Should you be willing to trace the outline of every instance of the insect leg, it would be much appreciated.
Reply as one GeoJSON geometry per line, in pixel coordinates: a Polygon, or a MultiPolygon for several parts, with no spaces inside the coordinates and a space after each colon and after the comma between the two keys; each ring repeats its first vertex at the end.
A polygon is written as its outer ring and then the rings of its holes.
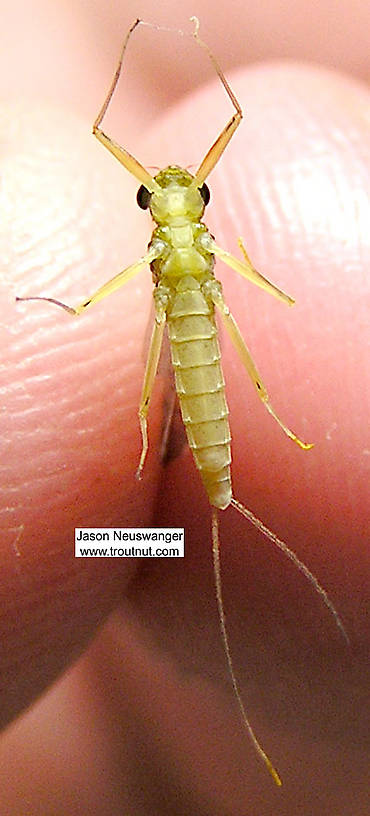
{"type": "Polygon", "coordinates": [[[238,243],[244,255],[245,261],[241,261],[228,252],[217,245],[212,240],[209,247],[212,252],[225,263],[232,268],[242,276],[258,286],[289,305],[293,305],[295,303],[294,299],[287,294],[272,283],[254,268],[246,252],[241,239],[239,239],[238,243]]]}
{"type": "Polygon", "coordinates": [[[201,40],[198,33],[199,29],[199,22],[195,16],[190,19],[195,22],[195,30],[193,35],[198,45],[206,51],[236,111],[220,134],[203,159],[195,175],[196,185],[200,187],[216,164],[224,151],[241,121],[243,115],[241,107],[214,56],[207,44],[201,40]]]}
{"type": "Polygon", "coordinates": [[[61,307],[72,315],[78,316],[90,306],[98,302],[125,284],[133,277],[146,265],[150,264],[156,257],[154,250],[150,250],[147,254],[105,283],[91,296],[76,307],[71,307],[53,298],[36,296],[26,297],[16,297],[17,301],[39,300],[49,302],[61,307]]]}
{"type": "Polygon", "coordinates": [[[150,192],[159,191],[159,187],[150,174],[138,161],[135,157],[113,140],[101,130],[100,126],[103,119],[108,108],[118,82],[121,72],[123,60],[127,45],[132,33],[141,21],[137,18],[130,28],[125,38],[114,77],[106,98],[98,115],[93,125],[93,133],[100,142],[125,166],[127,170],[139,180],[150,192]]]}
{"type": "Polygon", "coordinates": [[[142,450],[136,476],[139,480],[141,477],[148,449],[147,418],[152,391],[158,365],[166,320],[166,315],[165,306],[161,303],[156,302],[156,314],[146,366],[139,409],[139,418],[142,440],[142,450]]]}
{"type": "Polygon", "coordinates": [[[288,428],[277,415],[271,405],[267,390],[260,376],[252,357],[236,322],[224,300],[219,286],[215,286],[216,281],[212,283],[212,288],[210,292],[211,297],[215,305],[218,309],[221,315],[232,342],[237,351],[242,362],[254,385],[258,395],[268,411],[276,421],[287,436],[299,445],[302,449],[307,450],[313,447],[313,444],[304,442],[297,437],[295,433],[288,428]]]}

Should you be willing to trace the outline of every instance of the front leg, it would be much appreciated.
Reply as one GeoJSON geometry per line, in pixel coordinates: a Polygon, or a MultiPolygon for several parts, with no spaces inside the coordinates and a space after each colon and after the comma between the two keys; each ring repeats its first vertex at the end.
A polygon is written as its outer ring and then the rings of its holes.
{"type": "Polygon", "coordinates": [[[128,42],[133,32],[142,21],[137,18],[130,28],[124,41],[115,74],[106,98],[98,115],[93,125],[93,134],[125,167],[134,176],[151,192],[158,191],[159,189],[158,185],[150,174],[140,163],[134,156],[107,135],[100,127],[116,88],[121,72],[123,60],[128,42]]]}

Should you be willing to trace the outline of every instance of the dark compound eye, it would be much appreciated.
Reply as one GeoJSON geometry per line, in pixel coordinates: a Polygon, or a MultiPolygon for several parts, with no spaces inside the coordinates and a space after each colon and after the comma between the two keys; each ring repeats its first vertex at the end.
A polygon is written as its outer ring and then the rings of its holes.
{"type": "Polygon", "coordinates": [[[206,207],[210,200],[210,191],[206,183],[204,183],[199,189],[199,191],[204,202],[204,204],[206,207]]]}
{"type": "Polygon", "coordinates": [[[141,185],[137,193],[137,202],[139,207],[144,210],[148,208],[150,203],[151,194],[144,185],[141,185]]]}

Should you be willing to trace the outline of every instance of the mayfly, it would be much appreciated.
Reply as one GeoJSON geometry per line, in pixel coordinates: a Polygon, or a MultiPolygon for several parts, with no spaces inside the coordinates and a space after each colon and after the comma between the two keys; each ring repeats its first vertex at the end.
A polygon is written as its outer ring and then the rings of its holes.
{"type": "Polygon", "coordinates": [[[126,283],[144,267],[149,264],[153,279],[155,316],[139,409],[142,449],[137,475],[141,477],[148,449],[147,417],[166,324],[168,328],[176,388],[189,445],[207,493],[212,511],[211,531],[216,591],[222,638],[232,683],[243,721],[257,752],[266,765],[277,785],[282,785],[278,773],[256,737],[244,707],[232,660],[225,620],[220,572],[218,511],[232,506],[288,556],[315,587],[332,613],[343,635],[347,639],[342,623],[331,601],[315,577],[290,549],[233,495],[230,472],[231,456],[231,440],[215,315],[216,308],[263,404],[287,436],[303,449],[310,449],[312,445],[301,441],[279,418],[272,407],[267,392],[240,331],[223,297],[221,285],[214,275],[214,262],[217,257],[241,275],[288,305],[292,305],[294,300],[259,273],[252,264],[240,239],[239,244],[243,257],[241,261],[218,246],[201,219],[211,196],[205,181],[217,163],[242,120],[242,109],[229,84],[210,49],[199,37],[199,21],[191,17],[195,25],[193,35],[197,44],[205,50],[234,108],[234,113],[206,154],[194,175],[179,166],[169,166],[152,176],[136,158],[107,135],[100,127],[120,78],[124,55],[131,35],[143,21],[137,19],[131,26],[124,41],[115,75],[106,98],[93,126],[93,134],[140,183],[136,199],[140,208],[149,210],[156,225],[146,254],[103,285],[92,295],[74,308],[52,298],[40,297],[16,298],[20,300],[45,300],[60,306],[72,315],[77,316],[126,283]]]}

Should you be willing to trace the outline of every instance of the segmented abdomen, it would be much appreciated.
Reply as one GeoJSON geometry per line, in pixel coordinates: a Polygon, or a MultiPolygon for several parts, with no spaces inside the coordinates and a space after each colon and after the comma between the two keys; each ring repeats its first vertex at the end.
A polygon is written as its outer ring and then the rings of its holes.
{"type": "Polygon", "coordinates": [[[232,496],[230,472],[231,452],[230,444],[231,440],[228,418],[228,409],[225,396],[224,381],[220,361],[220,351],[217,336],[213,305],[207,302],[196,279],[190,276],[185,276],[178,282],[172,302],[167,314],[172,360],[175,373],[176,388],[189,444],[207,492],[211,505],[224,510],[229,504],[232,496]]]}

